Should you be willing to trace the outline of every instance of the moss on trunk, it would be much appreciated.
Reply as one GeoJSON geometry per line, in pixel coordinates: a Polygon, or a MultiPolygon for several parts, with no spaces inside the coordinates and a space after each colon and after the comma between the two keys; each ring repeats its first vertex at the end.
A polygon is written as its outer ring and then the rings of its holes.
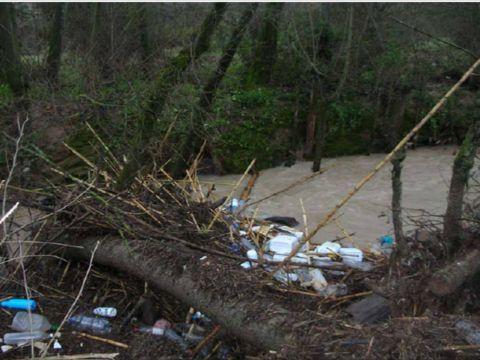
{"type": "Polygon", "coordinates": [[[56,3],[53,5],[55,10],[54,15],[51,26],[49,38],[49,46],[47,58],[46,62],[47,72],[47,76],[49,80],[52,84],[56,84],[58,79],[58,75],[61,61],[62,45],[63,26],[64,18],[64,3],[56,3]]]}
{"type": "Polygon", "coordinates": [[[463,212],[463,204],[465,189],[468,183],[470,172],[474,164],[474,159],[480,140],[480,122],[477,118],[471,125],[455,158],[453,168],[448,196],[447,209],[444,218],[444,227],[443,236],[448,245],[451,250],[461,241],[463,233],[461,223],[461,219],[463,212]]]}
{"type": "Polygon", "coordinates": [[[265,5],[264,16],[259,36],[254,52],[253,60],[250,67],[247,81],[252,84],[266,84],[271,80],[272,71],[276,61],[277,51],[278,26],[284,3],[269,3],[265,5]]]}
{"type": "Polygon", "coordinates": [[[133,146],[127,163],[120,174],[117,183],[117,188],[122,189],[130,185],[140,168],[149,161],[150,157],[148,151],[155,133],[155,125],[163,110],[169,94],[172,89],[180,82],[185,71],[191,63],[203,54],[209,48],[212,35],[223,17],[227,4],[225,3],[215,3],[212,9],[203,22],[197,36],[193,39],[193,46],[187,46],[162,69],[158,74],[155,81],[152,92],[148,100],[145,113],[143,118],[143,122],[140,127],[140,140],[133,146]]]}

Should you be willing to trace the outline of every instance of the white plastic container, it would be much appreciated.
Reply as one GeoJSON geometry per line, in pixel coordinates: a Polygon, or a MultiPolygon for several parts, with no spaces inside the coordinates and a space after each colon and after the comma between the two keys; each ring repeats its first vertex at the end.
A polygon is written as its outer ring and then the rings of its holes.
{"type": "Polygon", "coordinates": [[[276,254],[289,255],[298,243],[298,239],[294,236],[288,235],[277,235],[266,243],[266,251],[270,251],[276,254]]]}
{"type": "Polygon", "coordinates": [[[252,260],[258,260],[258,254],[256,250],[254,249],[252,249],[247,251],[247,257],[252,260]]]}
{"type": "Polygon", "coordinates": [[[333,253],[338,254],[341,248],[341,245],[337,243],[327,241],[327,242],[324,243],[318,246],[314,249],[314,252],[320,255],[327,255],[333,253]]]}
{"type": "MultiPolygon", "coordinates": [[[[303,256],[296,256],[291,259],[290,262],[297,263],[306,264],[308,263],[308,259],[305,255],[303,256]]],[[[288,255],[279,254],[275,254],[272,258],[272,260],[270,261],[276,262],[280,262],[284,261],[287,257],[288,255]]],[[[299,255],[304,255],[302,254],[296,254],[299,255]]]]}
{"type": "Polygon", "coordinates": [[[339,250],[339,254],[342,258],[346,258],[350,261],[362,262],[363,260],[363,253],[360,249],[354,248],[342,248],[339,250]]]}

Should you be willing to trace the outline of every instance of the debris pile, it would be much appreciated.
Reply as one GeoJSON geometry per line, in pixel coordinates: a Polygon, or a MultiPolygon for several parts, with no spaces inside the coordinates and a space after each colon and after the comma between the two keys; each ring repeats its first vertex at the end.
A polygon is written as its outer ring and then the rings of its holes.
{"type": "MultiPolygon", "coordinates": [[[[233,198],[231,203],[224,207],[223,211],[232,213],[231,217],[225,216],[231,223],[230,227],[231,233],[235,235],[231,238],[233,243],[229,248],[232,252],[246,256],[248,260],[240,264],[243,269],[251,269],[260,266],[269,272],[275,271],[273,277],[280,282],[285,284],[296,283],[305,288],[312,288],[321,296],[343,296],[349,294],[346,284],[329,283],[326,279],[324,271],[336,277],[340,280],[348,269],[354,269],[366,272],[371,271],[375,266],[374,262],[366,260],[363,250],[352,247],[344,247],[337,241],[327,241],[319,245],[307,243],[303,245],[298,253],[290,259],[288,266],[289,270],[279,269],[274,269],[276,264],[284,262],[289,254],[295,249],[304,237],[305,233],[283,224],[287,222],[291,224],[299,223],[293,218],[287,218],[276,216],[267,218],[263,221],[246,216],[242,218],[238,210],[240,200],[233,198]]],[[[379,260],[374,255],[370,255],[372,259],[379,260]]]]}

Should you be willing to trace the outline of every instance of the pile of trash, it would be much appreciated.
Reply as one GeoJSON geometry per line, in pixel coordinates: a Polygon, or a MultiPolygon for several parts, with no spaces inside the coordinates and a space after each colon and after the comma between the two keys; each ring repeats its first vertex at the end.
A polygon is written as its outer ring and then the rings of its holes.
{"type": "MultiPolygon", "coordinates": [[[[248,217],[241,217],[240,213],[244,203],[237,199],[232,199],[231,203],[222,209],[226,213],[230,213],[231,232],[236,235],[234,238],[240,239],[239,243],[235,243],[228,249],[237,254],[246,256],[249,260],[240,264],[245,269],[251,269],[261,266],[268,271],[275,271],[276,264],[283,262],[288,256],[304,239],[305,233],[285,224],[295,225],[299,223],[292,217],[269,217],[261,221],[248,217]]],[[[363,250],[355,247],[344,247],[337,241],[328,241],[318,245],[307,243],[303,245],[295,256],[291,258],[288,264],[288,271],[283,269],[277,270],[273,276],[277,280],[285,284],[297,283],[302,287],[312,287],[320,296],[342,296],[348,293],[347,285],[341,283],[328,283],[324,272],[328,272],[330,277],[344,277],[347,269],[354,269],[366,272],[370,271],[376,266],[373,262],[367,260],[363,250]]],[[[379,248],[373,255],[389,255],[393,246],[393,236],[386,235],[379,239],[379,248]]]]}
{"type": "MultiPolygon", "coordinates": [[[[81,337],[127,350],[130,345],[105,337],[109,335],[124,333],[141,333],[164,338],[176,346],[179,350],[192,356],[199,355],[203,358],[209,355],[212,350],[210,342],[218,332],[219,326],[214,324],[209,318],[200,312],[190,308],[186,321],[181,323],[172,323],[166,319],[160,318],[151,325],[147,325],[134,316],[135,312],[129,312],[121,322],[117,321],[113,325],[112,320],[117,317],[118,310],[114,307],[96,307],[89,313],[80,313],[66,318],[65,324],[51,324],[46,316],[35,312],[40,309],[36,300],[23,298],[11,298],[0,302],[0,307],[6,311],[16,312],[11,322],[10,328],[14,331],[3,334],[2,344],[0,348],[2,353],[11,352],[16,349],[32,346],[42,353],[47,351],[50,346],[58,354],[63,353],[63,347],[61,343],[62,331],[66,332],[67,336],[71,333],[81,337]]],[[[222,358],[226,358],[231,351],[229,347],[223,344],[220,348],[216,350],[218,354],[225,354],[222,358]]]]}

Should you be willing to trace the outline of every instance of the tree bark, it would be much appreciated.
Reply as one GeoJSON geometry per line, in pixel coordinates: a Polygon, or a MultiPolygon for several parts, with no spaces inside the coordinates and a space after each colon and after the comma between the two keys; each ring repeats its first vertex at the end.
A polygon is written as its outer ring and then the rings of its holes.
{"type": "Polygon", "coordinates": [[[246,29],[259,4],[253,3],[243,13],[237,25],[233,30],[229,41],[223,50],[222,56],[218,63],[215,71],[210,78],[204,88],[199,100],[197,114],[193,117],[197,120],[190,127],[188,134],[183,139],[178,152],[179,156],[177,156],[174,162],[173,176],[177,177],[181,175],[187,165],[186,160],[189,153],[196,154],[200,142],[199,136],[195,133],[195,129],[202,135],[202,129],[208,116],[212,109],[214,99],[216,92],[228,69],[236,53],[238,47],[242,39],[246,29]]]}
{"type": "Polygon", "coordinates": [[[453,168],[449,191],[448,195],[447,208],[444,218],[444,227],[443,236],[451,251],[461,240],[463,233],[461,222],[461,218],[463,213],[463,202],[465,190],[469,179],[470,171],[474,164],[474,159],[480,140],[480,121],[476,118],[471,125],[455,158],[453,168]]]}
{"type": "Polygon", "coordinates": [[[111,76],[110,51],[110,44],[106,22],[108,18],[106,8],[107,4],[98,2],[94,6],[92,16],[92,26],[90,43],[91,47],[91,55],[93,56],[93,60],[98,67],[98,71],[103,79],[107,79],[111,76]]]}
{"type": "Polygon", "coordinates": [[[149,31],[148,24],[148,20],[147,3],[141,3],[137,5],[139,8],[138,25],[140,41],[140,49],[141,53],[142,67],[146,74],[149,70],[149,65],[152,58],[152,46],[149,31]]]}
{"type": "Polygon", "coordinates": [[[52,84],[56,84],[58,80],[58,75],[60,67],[61,60],[62,46],[63,24],[64,20],[64,3],[54,3],[54,9],[55,9],[50,31],[49,47],[48,52],[46,63],[47,71],[47,77],[52,84]]]}
{"type": "MultiPolygon", "coordinates": [[[[392,200],[391,204],[392,208],[392,219],[398,254],[401,258],[406,255],[407,248],[405,242],[404,234],[403,230],[402,213],[401,205],[402,201],[402,184],[401,180],[402,164],[406,156],[405,147],[392,158],[392,168],[391,176],[392,184],[392,200]]],[[[392,108],[392,112],[389,116],[391,119],[391,124],[389,134],[389,149],[393,149],[396,145],[401,137],[401,131],[404,120],[405,113],[408,100],[409,91],[408,89],[404,89],[397,93],[392,108]]]]}
{"type": "Polygon", "coordinates": [[[276,62],[277,50],[278,26],[284,3],[267,3],[265,6],[265,11],[261,29],[254,53],[253,60],[250,66],[248,82],[252,84],[268,84],[271,78],[273,68],[276,62]]]}
{"type": "Polygon", "coordinates": [[[320,171],[321,167],[321,164],[325,142],[328,112],[326,107],[326,103],[324,101],[320,101],[319,104],[318,116],[317,120],[315,136],[316,136],[315,149],[314,160],[312,166],[312,171],[315,172],[320,171]]]}
{"type": "Polygon", "coordinates": [[[17,96],[24,95],[28,87],[28,85],[18,52],[18,46],[16,38],[15,26],[14,22],[15,18],[15,13],[14,4],[8,3],[0,3],[0,81],[8,84],[12,91],[17,96]]]}
{"type": "Polygon", "coordinates": [[[453,293],[469,278],[476,273],[480,271],[480,251],[475,249],[464,256],[450,263],[446,266],[435,273],[432,277],[429,283],[429,289],[437,296],[446,296],[453,293]]]}
{"type": "MultiPolygon", "coordinates": [[[[107,238],[100,244],[95,254],[94,262],[132,275],[149,283],[155,290],[166,291],[185,303],[206,314],[230,333],[251,344],[265,349],[278,350],[289,342],[289,335],[293,329],[283,325],[293,314],[285,311],[280,304],[276,303],[269,297],[258,298],[251,294],[240,293],[229,296],[220,295],[216,293],[215,289],[203,286],[197,277],[198,267],[206,265],[188,263],[187,259],[183,265],[177,262],[176,269],[171,263],[172,259],[177,258],[182,254],[177,253],[166,244],[162,244],[157,241],[129,241],[127,245],[124,239],[118,238],[107,238]],[[254,320],[258,313],[259,309],[263,309],[261,322],[254,320]]],[[[99,238],[88,238],[81,241],[82,249],[71,248],[67,251],[66,256],[88,260],[99,238]]],[[[218,268],[224,281],[235,281],[228,277],[228,273],[218,268]]],[[[193,258],[186,255],[185,259],[193,258]]]]}
{"type": "Polygon", "coordinates": [[[310,156],[313,151],[315,140],[315,130],[317,121],[318,113],[318,101],[319,103],[318,94],[318,86],[315,81],[312,86],[310,98],[309,111],[307,116],[307,120],[305,136],[305,143],[303,152],[305,156],[310,156]]]}
{"type": "Polygon", "coordinates": [[[146,109],[140,131],[140,139],[138,143],[133,145],[130,156],[127,163],[119,176],[117,183],[117,189],[123,189],[130,185],[139,170],[150,158],[148,151],[151,141],[154,136],[155,124],[163,111],[167,99],[170,92],[181,80],[183,74],[190,64],[202,55],[209,48],[212,35],[223,17],[227,4],[225,3],[215,3],[211,11],[204,20],[201,26],[199,33],[193,41],[192,45],[185,48],[164,67],[159,73],[156,78],[153,91],[147,103],[146,109]]]}
{"type": "Polygon", "coordinates": [[[405,254],[406,249],[405,245],[403,228],[402,215],[401,205],[402,201],[402,184],[401,179],[402,167],[402,163],[406,157],[406,153],[405,149],[401,149],[391,161],[392,165],[391,180],[392,178],[392,199],[391,203],[392,209],[392,220],[394,229],[394,233],[398,251],[401,256],[405,254]]]}

